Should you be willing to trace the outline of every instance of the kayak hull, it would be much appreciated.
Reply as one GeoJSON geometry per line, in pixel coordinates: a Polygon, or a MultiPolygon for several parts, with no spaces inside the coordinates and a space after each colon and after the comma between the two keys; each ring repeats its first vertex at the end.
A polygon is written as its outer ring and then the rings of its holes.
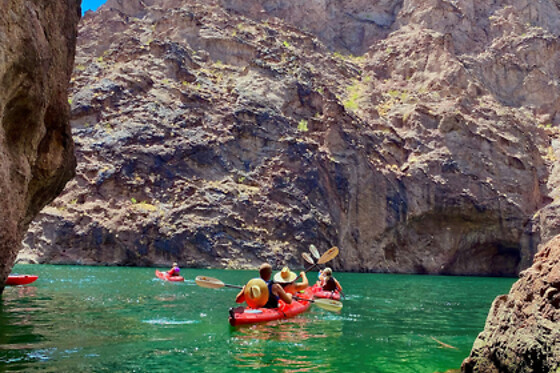
{"type": "Polygon", "coordinates": [[[5,285],[8,286],[26,285],[31,283],[37,280],[39,276],[33,275],[9,275],[7,280],[6,281],[5,285]]]}
{"type": "MultiPolygon", "coordinates": [[[[293,300],[291,304],[287,304],[280,300],[279,301],[279,307],[274,309],[262,308],[239,307],[230,309],[229,323],[233,326],[252,324],[265,322],[293,317],[309,309],[311,302],[307,300],[293,300]]],[[[312,295],[311,288],[307,288],[303,293],[298,293],[298,297],[312,300],[312,295]]]]}
{"type": "Polygon", "coordinates": [[[311,287],[314,298],[331,299],[335,300],[340,301],[341,296],[339,291],[338,290],[332,291],[327,291],[323,290],[321,286],[317,284],[315,284],[312,288],[311,287]]]}
{"type": "Polygon", "coordinates": [[[158,270],[155,270],[155,274],[157,278],[167,281],[174,282],[183,282],[184,280],[185,279],[181,276],[171,276],[166,272],[162,272],[158,270]]]}

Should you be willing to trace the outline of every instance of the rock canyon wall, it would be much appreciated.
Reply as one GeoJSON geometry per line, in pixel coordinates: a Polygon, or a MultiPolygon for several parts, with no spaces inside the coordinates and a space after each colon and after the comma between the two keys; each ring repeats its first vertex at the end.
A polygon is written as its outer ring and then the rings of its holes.
{"type": "Polygon", "coordinates": [[[45,209],[28,233],[22,258],[40,262],[136,265],[166,265],[173,259],[186,266],[251,267],[265,260],[280,264],[302,265],[300,254],[311,243],[325,250],[335,244],[343,249],[333,265],[336,270],[448,274],[512,275],[529,266],[541,238],[540,209],[554,202],[553,189],[559,85],[558,6],[553,2],[505,1],[482,5],[472,1],[372,2],[358,1],[166,1],[110,0],[97,12],[87,12],[80,25],[77,58],[71,85],[72,125],[79,162],[76,176],[59,199],[45,209]]]}
{"type": "Polygon", "coordinates": [[[73,176],[75,165],[74,148],[69,124],[68,85],[73,67],[78,22],[80,18],[80,6],[77,0],[53,0],[48,2],[34,1],[4,1],[0,19],[0,199],[2,207],[0,211],[0,293],[21,247],[21,242],[30,223],[40,210],[62,191],[66,182],[73,176]]]}
{"type": "Polygon", "coordinates": [[[560,368],[560,329],[558,325],[560,318],[560,237],[557,237],[547,243],[535,257],[534,265],[520,274],[520,280],[515,283],[508,295],[499,296],[493,303],[483,332],[479,334],[469,357],[463,362],[462,371],[466,373],[479,372],[495,373],[502,372],[528,373],[533,372],[558,372],[560,368]]]}

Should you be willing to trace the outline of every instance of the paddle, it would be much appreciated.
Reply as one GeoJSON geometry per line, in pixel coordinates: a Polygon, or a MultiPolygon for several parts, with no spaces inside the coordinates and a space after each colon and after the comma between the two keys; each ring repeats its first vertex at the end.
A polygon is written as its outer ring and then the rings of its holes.
{"type": "MultiPolygon", "coordinates": [[[[237,285],[226,284],[220,280],[215,278],[204,276],[197,276],[195,280],[197,285],[206,288],[213,288],[215,289],[225,287],[241,289],[244,287],[237,285]]],[[[307,301],[311,302],[324,309],[330,311],[337,312],[341,310],[343,306],[341,302],[329,299],[311,299],[303,298],[293,295],[292,297],[295,299],[307,301]]]]}
{"type": "Polygon", "coordinates": [[[322,299],[324,298],[312,299],[303,298],[296,296],[291,296],[294,298],[299,300],[308,301],[313,303],[323,309],[333,312],[338,312],[342,309],[343,305],[342,302],[330,299],[322,299]]]}
{"type": "Polygon", "coordinates": [[[304,260],[310,264],[315,265],[315,263],[313,259],[308,253],[302,253],[302,258],[303,256],[304,260]]]}
{"type": "Polygon", "coordinates": [[[319,259],[320,257],[319,253],[316,247],[312,244],[309,246],[309,250],[315,259],[319,259]]]}
{"type": "Polygon", "coordinates": [[[196,284],[199,286],[206,288],[213,288],[215,289],[225,287],[241,289],[244,287],[242,286],[227,284],[224,283],[220,280],[215,278],[204,276],[197,276],[195,279],[196,284]]]}
{"type": "MultiPolygon", "coordinates": [[[[333,259],[338,255],[339,251],[338,247],[335,246],[328,250],[322,255],[320,257],[317,261],[317,263],[314,263],[313,259],[306,253],[301,254],[305,260],[313,265],[303,271],[306,273],[315,267],[320,264],[323,264],[333,259]]],[[[292,283],[296,281],[300,278],[301,278],[301,272],[300,275],[293,280],[292,283]]]]}
{"type": "MultiPolygon", "coordinates": [[[[338,247],[335,246],[328,250],[318,259],[317,263],[313,263],[313,260],[307,255],[303,255],[307,253],[302,254],[305,260],[309,262],[313,265],[303,271],[306,273],[315,267],[320,264],[323,264],[333,259],[338,255],[339,251],[338,247]]],[[[302,276],[301,273],[291,282],[293,283],[297,281],[302,276]]]]}

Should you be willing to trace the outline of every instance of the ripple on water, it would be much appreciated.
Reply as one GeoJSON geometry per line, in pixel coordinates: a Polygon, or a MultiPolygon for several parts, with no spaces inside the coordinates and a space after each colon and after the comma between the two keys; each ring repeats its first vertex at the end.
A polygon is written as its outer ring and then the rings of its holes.
{"type": "Polygon", "coordinates": [[[193,324],[197,324],[201,322],[197,320],[180,320],[160,319],[153,319],[151,320],[142,320],[142,324],[143,323],[154,325],[178,325],[193,324]]]}

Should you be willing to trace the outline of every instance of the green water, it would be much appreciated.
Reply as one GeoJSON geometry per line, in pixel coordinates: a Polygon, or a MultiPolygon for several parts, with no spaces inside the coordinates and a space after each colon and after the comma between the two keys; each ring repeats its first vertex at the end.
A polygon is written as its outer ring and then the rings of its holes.
{"type": "MultiPolygon", "coordinates": [[[[499,294],[507,293],[515,279],[336,273],[346,293],[343,310],[337,315],[313,306],[309,311],[293,319],[239,328],[230,327],[227,320],[227,309],[234,304],[235,289],[206,289],[198,287],[193,280],[197,275],[208,275],[232,284],[243,284],[253,276],[254,271],[182,270],[186,283],[170,283],[155,279],[153,268],[142,268],[18,265],[13,272],[40,275],[35,283],[22,287],[7,287],[0,301],[0,372],[241,372],[250,371],[277,372],[432,372],[458,368],[470,351],[474,339],[482,329],[492,300],[499,294]],[[433,338],[455,347],[443,348],[433,338]]],[[[315,279],[317,274],[311,273],[309,279],[315,279]]]]}

